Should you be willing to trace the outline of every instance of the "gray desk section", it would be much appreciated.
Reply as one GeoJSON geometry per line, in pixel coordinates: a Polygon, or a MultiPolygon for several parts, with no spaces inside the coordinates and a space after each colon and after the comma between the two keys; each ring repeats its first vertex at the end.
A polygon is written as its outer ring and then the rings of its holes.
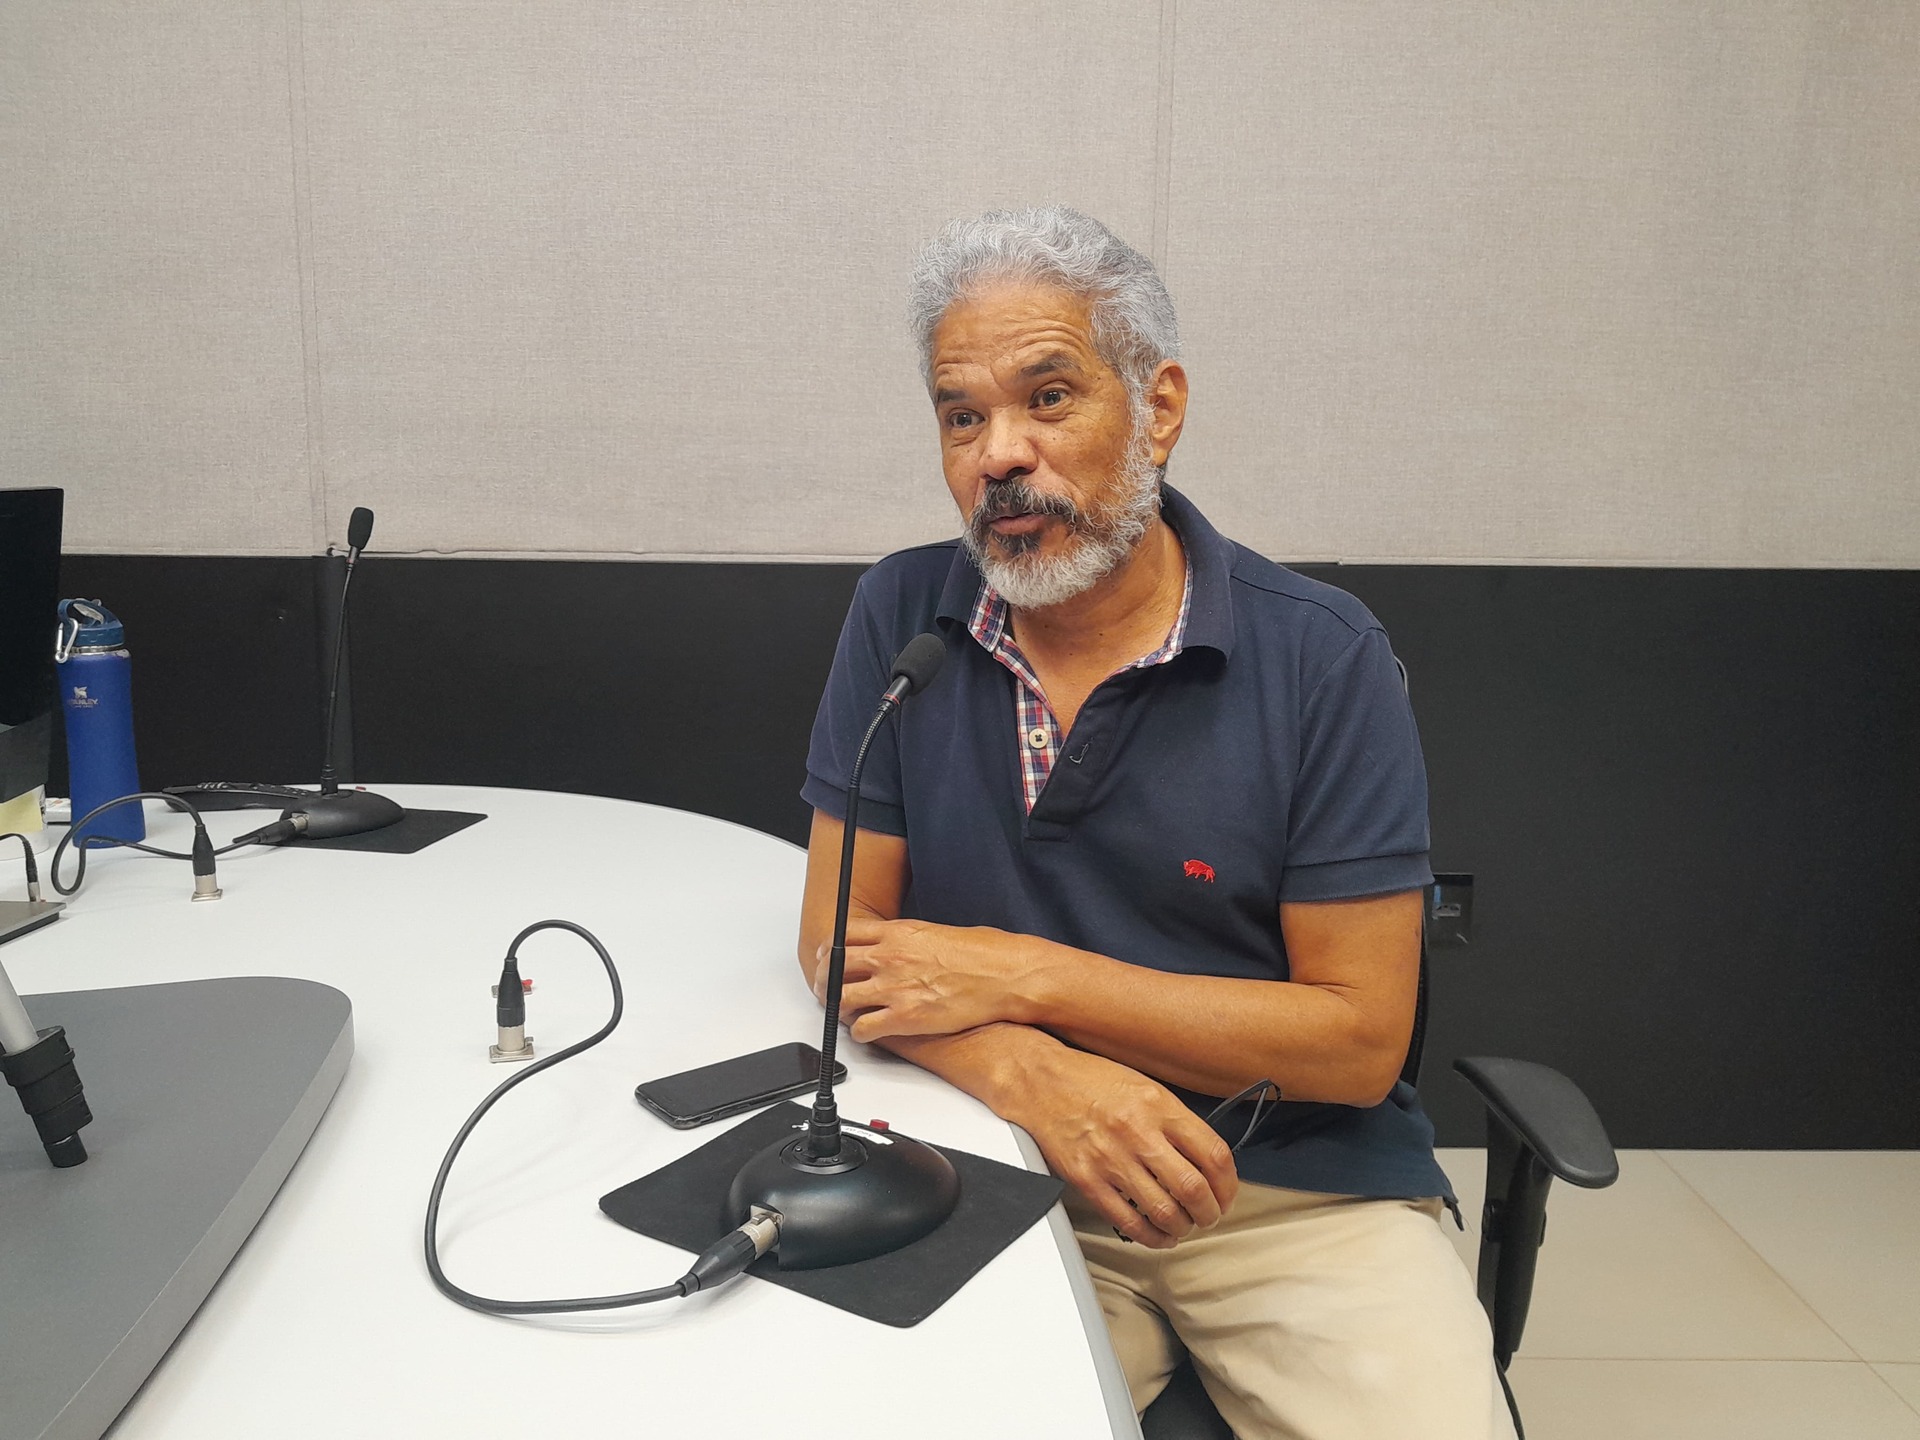
{"type": "Polygon", "coordinates": [[[254,1227],[305,1146],[340,1082],[352,1051],[351,1005],[336,989],[305,980],[245,977],[25,997],[36,1026],[64,1025],[96,1121],[81,1132],[92,1158],[74,1169],[54,1170],[9,1091],[0,1107],[0,1440],[94,1440],[108,1427],[167,1350],[254,1227]]]}

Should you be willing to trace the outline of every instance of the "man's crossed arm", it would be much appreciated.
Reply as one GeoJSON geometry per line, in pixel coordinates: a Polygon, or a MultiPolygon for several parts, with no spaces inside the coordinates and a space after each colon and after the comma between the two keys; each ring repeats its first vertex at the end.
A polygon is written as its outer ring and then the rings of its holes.
{"type": "MultiPolygon", "coordinates": [[[[1170,1246],[1196,1226],[1210,1226],[1231,1203],[1238,1184],[1228,1146],[1160,1082],[1225,1097],[1260,1079],[1272,1079],[1288,1098],[1367,1106],[1380,1102],[1398,1076],[1410,1035],[1417,988],[1420,911],[1418,891],[1347,901],[1279,906],[1292,977],[1283,983],[1158,972],[1035,937],[980,927],[947,927],[898,918],[909,875],[905,840],[862,830],[855,863],[843,1009],[855,1039],[880,1043],[967,1091],[1031,1134],[1052,1166],[1128,1238],[1155,1247],[1170,1246]]],[[[799,951],[802,968],[817,991],[824,982],[841,848],[842,823],[816,811],[811,836],[799,951]]]]}

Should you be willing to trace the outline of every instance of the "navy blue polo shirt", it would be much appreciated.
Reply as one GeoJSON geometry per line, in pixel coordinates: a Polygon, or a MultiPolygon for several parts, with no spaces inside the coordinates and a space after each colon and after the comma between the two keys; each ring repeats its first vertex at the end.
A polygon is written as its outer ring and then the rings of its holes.
{"type": "MultiPolygon", "coordinates": [[[[876,735],[863,775],[860,826],[907,839],[911,876],[902,915],[941,924],[998,926],[1169,972],[1277,980],[1290,975],[1278,905],[1401,892],[1430,882],[1426,779],[1415,724],[1383,629],[1354,597],[1274,564],[1218,534],[1188,500],[1164,486],[1163,515],[1183,541],[1193,579],[1185,648],[1165,664],[1116,673],[1086,699],[1030,815],[1023,804],[1012,676],[966,630],[982,577],[957,540],[901,551],[877,563],[859,582],[813,730],[803,797],[815,808],[842,819],[850,765],[901,646],[923,630],[943,634],[948,656],[939,677],[876,735]]],[[[1375,1108],[1286,1102],[1236,1158],[1243,1179],[1310,1191],[1378,1197],[1451,1195],[1432,1153],[1432,1126],[1404,1082],[1375,1108]]],[[[1202,1115],[1218,1101],[1175,1089],[1202,1115]]]]}

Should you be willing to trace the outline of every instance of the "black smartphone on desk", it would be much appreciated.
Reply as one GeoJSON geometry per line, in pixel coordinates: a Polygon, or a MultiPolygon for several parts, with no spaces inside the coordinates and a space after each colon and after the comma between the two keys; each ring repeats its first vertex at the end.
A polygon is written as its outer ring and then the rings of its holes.
{"type": "MultiPolygon", "coordinates": [[[[638,1102],[675,1128],[693,1128],[817,1088],[822,1056],[816,1047],[795,1041],[640,1084],[634,1091],[638,1102]]],[[[836,1085],[847,1077],[846,1066],[836,1061],[833,1074],[836,1085]]]]}

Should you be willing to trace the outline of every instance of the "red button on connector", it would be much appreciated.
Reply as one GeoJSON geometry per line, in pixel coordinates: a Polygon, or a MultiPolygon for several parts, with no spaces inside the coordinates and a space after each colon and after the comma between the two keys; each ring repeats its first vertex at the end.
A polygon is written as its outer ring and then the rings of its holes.
{"type": "Polygon", "coordinates": [[[869,1128],[877,1132],[887,1132],[890,1128],[889,1123],[882,1119],[872,1119],[869,1123],[869,1128]]]}

